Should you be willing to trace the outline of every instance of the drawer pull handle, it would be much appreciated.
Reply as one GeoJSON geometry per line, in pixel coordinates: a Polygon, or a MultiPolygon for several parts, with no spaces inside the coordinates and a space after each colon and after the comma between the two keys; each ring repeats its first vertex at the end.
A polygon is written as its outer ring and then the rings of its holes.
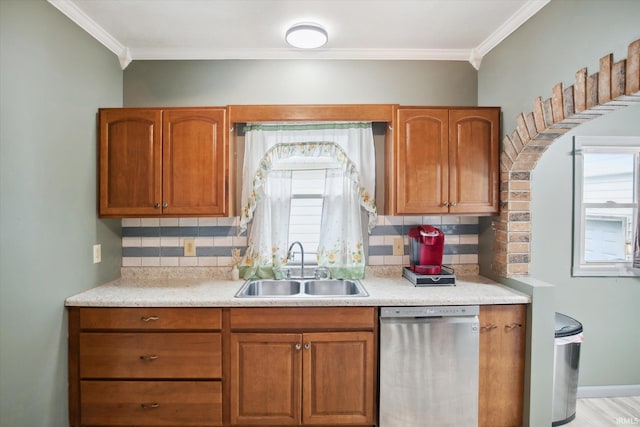
{"type": "Polygon", "coordinates": [[[147,361],[151,361],[156,360],[160,357],[157,355],[141,355],[140,358],[140,360],[147,361]]]}
{"type": "Polygon", "coordinates": [[[152,409],[159,408],[160,404],[158,403],[144,403],[142,404],[141,405],[142,409],[152,409]]]}
{"type": "Polygon", "coordinates": [[[159,320],[159,317],[157,316],[151,316],[147,317],[141,317],[141,320],[144,322],[155,321],[159,320]]]}
{"type": "Polygon", "coordinates": [[[518,323],[513,323],[509,325],[505,325],[505,329],[509,330],[519,328],[523,327],[522,326],[522,324],[518,323]]]}
{"type": "Polygon", "coordinates": [[[492,324],[485,326],[481,326],[481,329],[484,330],[492,330],[497,328],[497,326],[492,324]]]}

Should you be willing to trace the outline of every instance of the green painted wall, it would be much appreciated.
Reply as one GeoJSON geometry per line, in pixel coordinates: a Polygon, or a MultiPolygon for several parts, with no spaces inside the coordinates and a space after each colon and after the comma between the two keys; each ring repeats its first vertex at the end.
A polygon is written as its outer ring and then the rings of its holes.
{"type": "MultiPolygon", "coordinates": [[[[467,62],[413,61],[134,61],[123,74],[114,55],[43,0],[0,0],[0,271],[0,426],[62,426],[67,424],[66,319],[63,298],[118,276],[121,256],[119,222],[96,219],[96,109],[109,106],[216,105],[257,103],[397,103],[408,105],[502,105],[504,132],[512,132],[517,114],[530,111],[535,96],[550,96],[551,87],[559,81],[572,84],[575,71],[585,66],[596,72],[599,58],[613,52],[616,60],[625,57],[628,43],[640,37],[640,2],[633,0],[555,0],[487,55],[478,74],[467,62]],[[103,244],[103,264],[91,264],[91,245],[103,244]]],[[[532,310],[531,321],[537,332],[528,338],[534,354],[530,362],[531,418],[547,426],[550,340],[544,331],[551,327],[549,302],[555,300],[555,308],[583,321],[587,330],[581,377],[581,385],[639,384],[638,364],[630,357],[640,350],[631,326],[639,322],[630,304],[639,300],[636,279],[598,280],[569,278],[570,252],[564,253],[570,239],[566,187],[567,142],[557,141],[541,161],[534,175],[534,229],[532,278],[510,284],[533,295],[542,310],[532,310]],[[550,194],[561,194],[562,203],[554,204],[550,194]],[[562,252],[553,257],[547,252],[550,246],[562,252]],[[608,329],[612,319],[619,329],[608,329]]],[[[588,132],[638,132],[629,122],[638,122],[638,108],[596,120],[588,132]]],[[[483,221],[481,262],[485,271],[491,258],[491,235],[487,221],[483,221]]]]}
{"type": "Polygon", "coordinates": [[[598,71],[600,58],[613,52],[615,62],[627,57],[628,44],[640,37],[640,26],[637,21],[640,14],[640,2],[636,0],[552,0],[545,7],[492,50],[484,57],[478,75],[478,100],[480,104],[495,103],[501,106],[503,114],[503,132],[510,134],[514,130],[516,117],[521,113],[532,112],[534,99],[541,95],[545,99],[551,97],[553,85],[563,82],[567,87],[575,82],[575,73],[586,66],[590,74],[598,71]]]}
{"type": "Polygon", "coordinates": [[[533,234],[532,245],[532,276],[555,285],[555,309],[582,321],[585,331],[585,339],[581,355],[580,386],[623,385],[635,384],[640,386],[640,364],[637,359],[640,352],[640,335],[637,330],[640,320],[640,312],[637,308],[640,297],[640,277],[571,278],[571,263],[573,226],[572,199],[573,159],[573,135],[605,136],[640,136],[640,105],[624,109],[585,124],[555,141],[539,162],[532,175],[533,188],[532,195],[533,234]]]}
{"type": "MultiPolygon", "coordinates": [[[[585,342],[582,349],[579,386],[640,385],[640,366],[637,362],[640,340],[636,330],[640,315],[634,307],[640,299],[640,278],[571,278],[572,202],[573,195],[571,146],[573,135],[640,135],[640,107],[630,107],[580,126],[554,143],[538,163],[532,177],[532,252],[530,279],[503,281],[534,295],[534,305],[552,302],[552,306],[535,314],[532,322],[540,326],[532,335],[531,375],[538,383],[532,385],[532,394],[539,397],[531,401],[531,425],[548,425],[552,377],[546,371],[553,361],[552,341],[545,336],[552,333],[550,317],[558,310],[583,322],[585,329],[585,342]],[[542,295],[542,300],[535,300],[535,294],[542,295]]],[[[532,111],[534,99],[539,96],[549,99],[553,85],[562,82],[567,86],[573,84],[577,70],[587,66],[589,74],[599,71],[599,58],[614,53],[614,62],[627,57],[627,45],[640,37],[640,2],[633,0],[563,0],[550,3],[485,57],[478,75],[479,104],[501,104],[503,112],[503,135],[514,132],[516,115],[532,111]]],[[[482,219],[480,236],[481,272],[489,274],[491,266],[493,233],[490,228],[490,219],[482,219]]]]}
{"type": "Polygon", "coordinates": [[[261,60],[238,60],[234,61],[135,61],[124,71],[124,106],[182,106],[244,104],[267,104],[400,103],[406,105],[477,105],[477,72],[468,62],[436,61],[367,61],[261,60]]]}
{"type": "Polygon", "coordinates": [[[68,425],[67,382],[66,314],[63,304],[66,297],[118,276],[121,258],[119,221],[98,221],[96,213],[96,113],[99,106],[122,106],[122,74],[116,57],[44,0],[0,0],[0,376],[0,426],[59,427],[68,425]],[[103,262],[95,266],[92,262],[92,245],[96,243],[102,243],[103,262]]]}

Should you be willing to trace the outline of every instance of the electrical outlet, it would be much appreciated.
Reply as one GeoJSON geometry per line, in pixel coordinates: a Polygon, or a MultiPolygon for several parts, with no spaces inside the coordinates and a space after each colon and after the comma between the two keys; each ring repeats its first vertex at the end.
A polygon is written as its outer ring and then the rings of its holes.
{"type": "Polygon", "coordinates": [[[187,257],[192,257],[196,256],[196,247],[195,238],[185,238],[184,241],[184,256],[187,257]]]}
{"type": "Polygon", "coordinates": [[[101,244],[96,244],[94,245],[93,246],[93,262],[94,264],[102,262],[101,261],[101,244]]]}
{"type": "Polygon", "coordinates": [[[404,256],[404,241],[403,237],[395,237],[393,241],[393,256],[404,256]]]}

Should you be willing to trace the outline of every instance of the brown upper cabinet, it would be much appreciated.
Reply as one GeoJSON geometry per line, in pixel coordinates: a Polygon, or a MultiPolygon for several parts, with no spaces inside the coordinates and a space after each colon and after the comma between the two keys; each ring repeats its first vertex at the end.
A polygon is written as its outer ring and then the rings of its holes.
{"type": "Polygon", "coordinates": [[[135,108],[101,109],[99,115],[99,211],[100,217],[234,216],[235,207],[236,155],[234,138],[229,139],[227,129],[241,123],[256,121],[311,121],[361,120],[389,123],[390,127],[385,136],[385,169],[384,185],[385,213],[389,215],[467,214],[486,215],[498,213],[499,189],[499,146],[500,108],[493,107],[404,107],[393,104],[347,104],[343,105],[231,105],[227,107],[178,108],[135,108]]]}
{"type": "Polygon", "coordinates": [[[222,107],[198,108],[143,109],[135,108],[99,109],[99,213],[100,217],[191,216],[229,216],[229,167],[226,125],[226,108],[222,107]]]}
{"type": "Polygon", "coordinates": [[[499,122],[500,108],[494,107],[447,108],[398,107],[397,129],[392,150],[387,149],[387,186],[387,211],[391,214],[494,214],[498,212],[499,189],[499,122]]]}

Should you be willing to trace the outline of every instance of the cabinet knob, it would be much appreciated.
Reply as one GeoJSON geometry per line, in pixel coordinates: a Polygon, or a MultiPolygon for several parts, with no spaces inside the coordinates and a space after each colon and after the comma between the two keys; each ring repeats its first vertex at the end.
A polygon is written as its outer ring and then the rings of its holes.
{"type": "Polygon", "coordinates": [[[446,201],[442,204],[446,207],[450,206],[449,205],[449,202],[447,201],[446,201]]]}
{"type": "Polygon", "coordinates": [[[300,343],[296,343],[295,345],[295,349],[298,350],[302,349],[301,348],[301,344],[300,343]]]}
{"type": "Polygon", "coordinates": [[[520,328],[522,327],[522,324],[518,323],[512,323],[508,325],[505,325],[505,329],[508,330],[520,328]]]}
{"type": "Polygon", "coordinates": [[[162,208],[165,209],[169,206],[168,205],[165,201],[162,205],[162,208]]]}
{"type": "Polygon", "coordinates": [[[456,205],[457,207],[457,201],[456,203],[455,201],[451,203],[451,206],[455,207],[456,205]]]}
{"type": "Polygon", "coordinates": [[[141,317],[141,321],[146,322],[155,321],[159,320],[159,317],[157,316],[152,316],[144,317],[145,316],[141,317]]]}
{"type": "Polygon", "coordinates": [[[307,350],[311,349],[310,348],[310,343],[305,343],[304,345],[304,349],[307,350]]]}
{"type": "Polygon", "coordinates": [[[155,209],[159,209],[160,207],[160,203],[155,203],[154,206],[155,209]]]}

